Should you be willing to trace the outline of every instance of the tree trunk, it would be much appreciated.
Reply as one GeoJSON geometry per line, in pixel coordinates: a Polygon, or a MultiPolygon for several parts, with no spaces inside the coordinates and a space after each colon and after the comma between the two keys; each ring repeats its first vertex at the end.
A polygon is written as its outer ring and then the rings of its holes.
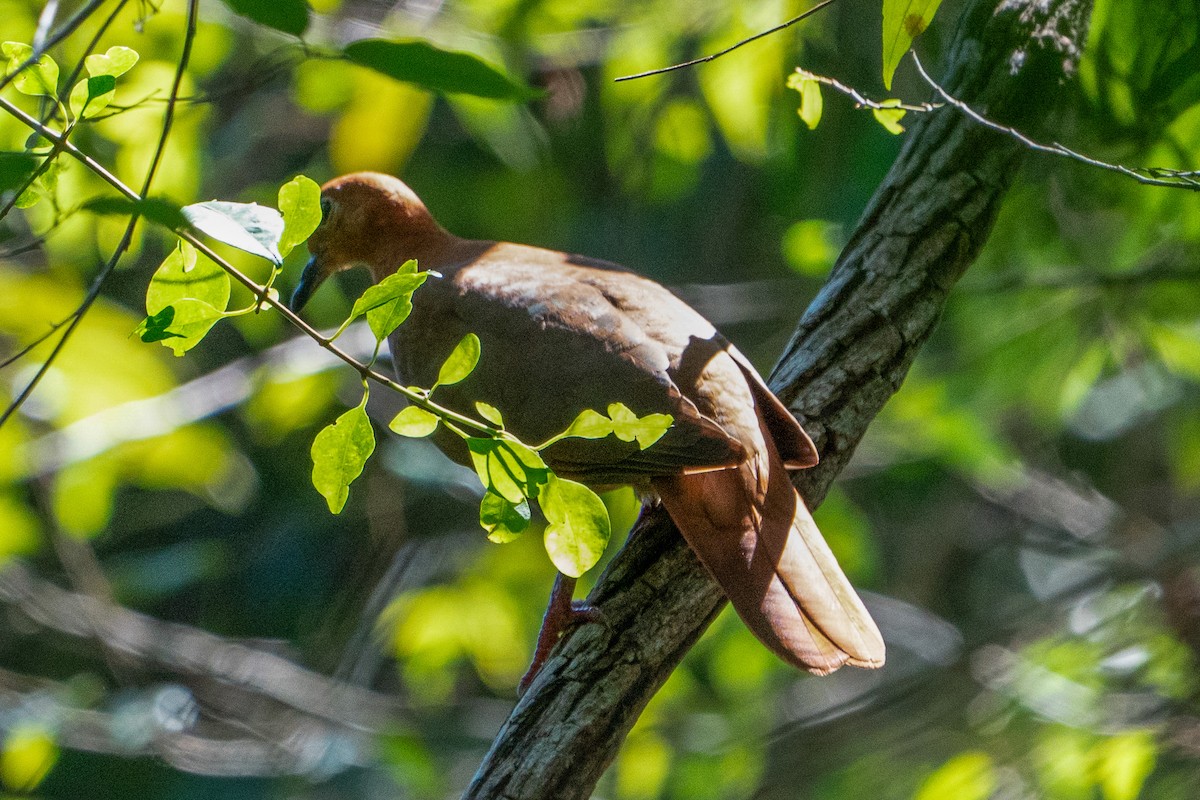
{"type": "MultiPolygon", "coordinates": [[[[1015,139],[979,126],[951,107],[924,115],[907,134],[904,148],[870,204],[825,287],[804,314],[772,377],[772,387],[796,412],[821,450],[821,465],[797,475],[797,485],[811,508],[819,503],[883,404],[897,389],[940,315],[950,289],[979,253],[1025,150],[1015,139]]],[[[608,624],[586,624],[562,641],[502,728],[464,797],[563,800],[588,797],[640,712],[725,603],[724,597],[659,508],[645,514],[590,596],[608,624]]],[[[968,4],[949,54],[944,88],[993,120],[1029,130],[1053,110],[1059,87],[1072,75],[1085,38],[1091,0],[975,0],[968,4]]]]}

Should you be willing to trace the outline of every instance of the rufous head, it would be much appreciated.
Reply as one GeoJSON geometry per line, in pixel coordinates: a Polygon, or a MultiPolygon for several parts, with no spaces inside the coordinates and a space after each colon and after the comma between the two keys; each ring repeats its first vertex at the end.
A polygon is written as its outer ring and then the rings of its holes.
{"type": "Polygon", "coordinates": [[[406,184],[397,178],[379,173],[359,172],[333,179],[322,187],[321,200],[322,220],[307,242],[311,256],[289,303],[292,311],[299,311],[329,275],[356,266],[366,266],[376,282],[391,274],[409,258],[420,258],[451,237],[434,219],[424,204],[406,184]]]}

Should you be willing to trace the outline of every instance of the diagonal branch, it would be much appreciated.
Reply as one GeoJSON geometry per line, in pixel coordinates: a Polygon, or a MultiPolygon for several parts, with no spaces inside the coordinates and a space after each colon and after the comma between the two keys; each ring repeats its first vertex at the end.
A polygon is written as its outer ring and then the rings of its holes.
{"type": "MultiPolygon", "coordinates": [[[[979,253],[1025,149],[1010,137],[982,127],[950,108],[925,116],[908,134],[905,146],[872,201],[823,290],[804,315],[773,376],[772,387],[797,412],[821,449],[822,464],[801,474],[800,490],[812,507],[818,504],[849,458],[873,418],[901,384],[915,356],[935,326],[952,286],[979,253]]],[[[630,544],[615,559],[590,597],[609,625],[588,624],[561,643],[504,725],[464,797],[473,799],[587,798],[642,709],[723,605],[723,596],[662,513],[645,514],[630,544]]],[[[948,59],[947,90],[1002,123],[1029,127],[1052,111],[1057,87],[1073,72],[1085,35],[1091,0],[975,0],[968,4],[948,59]]]]}

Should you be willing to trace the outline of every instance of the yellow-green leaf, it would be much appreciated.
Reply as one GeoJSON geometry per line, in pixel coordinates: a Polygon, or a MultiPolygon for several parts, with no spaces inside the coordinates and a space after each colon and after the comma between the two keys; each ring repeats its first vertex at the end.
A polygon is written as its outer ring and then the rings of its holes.
{"type": "Polygon", "coordinates": [[[465,379],[473,371],[479,360],[481,348],[479,338],[473,333],[468,333],[456,346],[443,364],[439,372],[435,387],[455,384],[465,379]]]}
{"type": "Polygon", "coordinates": [[[139,54],[131,48],[122,46],[112,46],[103,54],[93,54],[86,57],[85,66],[89,75],[93,77],[107,75],[116,78],[129,71],[139,61],[139,54]]]}
{"type": "Polygon", "coordinates": [[[194,247],[189,243],[181,241],[176,249],[166,257],[154,274],[147,289],[146,308],[148,314],[153,315],[185,298],[202,301],[217,310],[224,311],[227,307],[230,294],[230,279],[225,270],[207,258],[200,259],[194,247]]]}
{"type": "Polygon", "coordinates": [[[894,73],[901,59],[911,47],[913,40],[929,26],[942,0],[884,0],[882,37],[883,43],[883,65],[882,76],[885,87],[890,90],[894,73]]]}
{"type": "MultiPolygon", "coordinates": [[[[26,95],[52,97],[56,95],[60,68],[48,54],[42,54],[37,61],[28,66],[13,78],[13,84],[17,90],[26,95]]],[[[12,74],[33,56],[34,52],[32,46],[20,42],[8,41],[0,45],[0,50],[7,60],[6,74],[12,74]]]]}
{"type": "Polygon", "coordinates": [[[589,439],[603,438],[613,433],[613,421],[593,409],[585,409],[580,413],[566,430],[562,433],[560,437],[575,437],[589,439]]]}
{"type": "Polygon", "coordinates": [[[600,498],[585,485],[551,475],[539,492],[538,502],[548,523],[545,533],[545,546],[551,560],[561,573],[573,577],[579,577],[598,562],[606,547],[611,533],[607,510],[600,498]]]}
{"type": "Polygon", "coordinates": [[[544,462],[537,453],[513,441],[483,437],[472,437],[467,440],[473,466],[484,487],[515,505],[537,494],[539,486],[544,483],[550,473],[544,462]]]}
{"type": "Polygon", "coordinates": [[[278,194],[278,206],[283,217],[284,225],[278,246],[278,250],[281,256],[286,256],[297,245],[307,240],[320,223],[322,216],[320,205],[320,188],[317,183],[303,175],[299,175],[280,187],[278,194]]]}
{"type": "Polygon", "coordinates": [[[480,507],[480,524],[488,534],[489,540],[498,543],[506,543],[514,540],[528,528],[531,513],[528,501],[524,500],[515,504],[493,491],[487,491],[483,497],[480,507]]]}
{"type": "Polygon", "coordinates": [[[823,110],[823,99],[820,84],[811,73],[798,69],[787,79],[787,86],[797,91],[800,95],[800,105],[797,113],[810,130],[816,128],[822,116],[823,110]]]}
{"type": "Polygon", "coordinates": [[[629,442],[636,440],[642,450],[647,449],[661,438],[672,425],[674,419],[668,414],[654,413],[639,417],[622,403],[613,403],[607,408],[613,423],[613,432],[620,440],[629,442]]]}
{"type": "Polygon", "coordinates": [[[312,475],[313,486],[325,497],[331,513],[340,513],[348,498],[349,486],[361,473],[375,446],[374,434],[364,404],[343,413],[336,421],[319,432],[313,442],[311,453],[314,465],[312,475]]]}
{"type": "Polygon", "coordinates": [[[416,406],[409,406],[400,411],[389,424],[389,428],[394,432],[400,435],[413,438],[421,438],[431,435],[436,429],[439,423],[439,418],[431,412],[416,406]]]}
{"type": "Polygon", "coordinates": [[[899,122],[907,113],[905,109],[899,108],[900,100],[890,99],[882,102],[883,108],[873,110],[874,118],[890,133],[897,135],[903,133],[905,129],[899,122]]]}
{"type": "Polygon", "coordinates": [[[369,325],[376,338],[383,340],[411,314],[413,292],[425,282],[429,273],[417,272],[415,260],[409,260],[394,273],[368,289],[356,300],[351,313],[338,333],[357,317],[365,314],[369,325]]]}
{"type": "Polygon", "coordinates": [[[1101,742],[1094,750],[1096,761],[1096,772],[1105,800],[1135,800],[1141,793],[1143,785],[1155,766],[1157,754],[1157,746],[1153,736],[1145,731],[1133,731],[1113,736],[1101,742]]]}
{"type": "Polygon", "coordinates": [[[489,404],[477,400],[475,407],[480,416],[490,423],[501,429],[504,427],[503,418],[499,409],[489,404]]]}

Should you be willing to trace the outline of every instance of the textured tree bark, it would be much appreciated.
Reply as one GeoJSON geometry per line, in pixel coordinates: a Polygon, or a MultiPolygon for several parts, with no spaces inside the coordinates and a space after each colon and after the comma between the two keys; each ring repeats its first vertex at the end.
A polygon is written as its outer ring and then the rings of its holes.
{"type": "MultiPolygon", "coordinates": [[[[821,451],[821,465],[798,474],[797,485],[812,508],[820,502],[878,411],[901,384],[915,356],[937,322],[950,289],[979,253],[1025,150],[1016,140],[978,126],[951,108],[925,115],[906,135],[906,143],[838,261],[826,286],[808,308],[772,377],[772,387],[799,415],[821,451]]],[[[502,728],[464,797],[563,800],[588,797],[639,713],[724,604],[724,598],[660,509],[645,515],[590,597],[609,624],[585,624],[561,643],[502,728]]],[[[965,10],[949,55],[944,88],[996,121],[1032,131],[1053,110],[1059,87],[1072,75],[1085,38],[1092,0],[973,0],[965,10]]]]}

